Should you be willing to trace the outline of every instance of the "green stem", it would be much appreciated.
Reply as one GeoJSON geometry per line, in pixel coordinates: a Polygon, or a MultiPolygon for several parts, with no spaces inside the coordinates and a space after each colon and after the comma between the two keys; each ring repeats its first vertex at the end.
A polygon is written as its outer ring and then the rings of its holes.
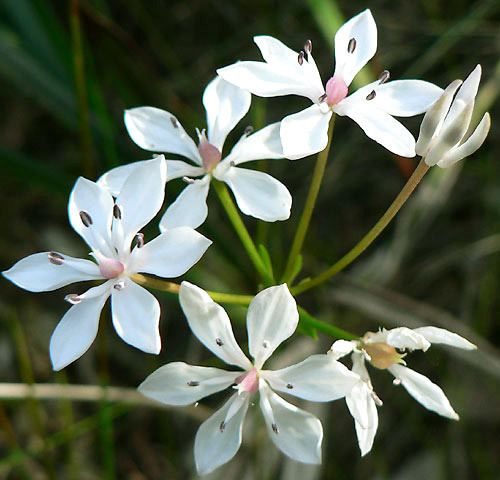
{"type": "Polygon", "coordinates": [[[290,289],[292,295],[297,295],[317,286],[324,282],[341,271],[349,265],[370,246],[373,242],[382,232],[402,207],[428,170],[429,166],[425,162],[423,158],[396,198],[383,215],[372,228],[353,248],[334,264],[317,276],[311,279],[305,281],[290,289]]]}
{"type": "MultiPolygon", "coordinates": [[[[300,322],[302,326],[307,327],[307,330],[315,329],[335,338],[346,339],[355,339],[360,337],[316,318],[299,306],[298,308],[300,317],[300,322]]],[[[179,284],[145,276],[141,274],[136,274],[131,277],[134,282],[149,288],[178,295],[180,288],[179,284]]],[[[214,301],[227,304],[242,305],[249,305],[255,296],[251,295],[244,295],[224,293],[211,291],[206,291],[214,301]]]]}
{"type": "Polygon", "coordinates": [[[317,198],[324,174],[329,153],[332,141],[332,137],[335,121],[335,113],[333,115],[329,125],[328,134],[328,142],[326,148],[318,154],[313,174],[306,201],[295,235],[282,279],[283,282],[292,283],[294,274],[299,273],[294,271],[297,258],[300,254],[314,209],[317,198]]]}
{"type": "Polygon", "coordinates": [[[220,201],[228,216],[248,255],[254,266],[264,281],[266,285],[274,285],[274,280],[268,271],[240,215],[238,210],[233,201],[224,183],[218,181],[213,178],[212,182],[217,193],[220,201]]]}

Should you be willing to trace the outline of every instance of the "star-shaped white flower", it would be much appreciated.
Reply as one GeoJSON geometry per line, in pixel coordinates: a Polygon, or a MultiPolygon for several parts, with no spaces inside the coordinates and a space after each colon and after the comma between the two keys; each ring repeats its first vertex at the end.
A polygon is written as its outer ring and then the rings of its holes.
{"type": "Polygon", "coordinates": [[[206,347],[226,363],[239,367],[245,371],[226,371],[217,368],[194,366],[179,362],[169,363],[151,374],[138,388],[143,394],[158,401],[171,405],[187,405],[234,385],[236,391],[226,403],[201,425],[196,435],[194,451],[197,469],[200,474],[206,474],[230,460],[237,452],[241,444],[243,423],[252,395],[259,391],[260,405],[270,437],[277,447],[289,457],[302,462],[316,464],[321,462],[322,425],[316,417],[292,405],[276,394],[273,390],[287,393],[303,399],[322,402],[334,400],[345,396],[359,378],[340,363],[332,360],[326,355],[313,355],[298,364],[277,371],[263,370],[263,365],[282,342],[291,336],[297,328],[299,318],[296,303],[285,284],[268,288],[257,294],[248,308],[247,323],[249,352],[254,361],[248,359],[236,342],[229,318],[223,308],[213,301],[205,291],[187,282],[182,282],[180,292],[180,302],[192,331],[206,347]]]}
{"type": "Polygon", "coordinates": [[[472,134],[465,141],[465,136],[469,129],[481,75],[481,66],[477,65],[464,82],[457,80],[450,84],[439,99],[427,112],[422,122],[419,136],[416,146],[416,152],[425,158],[425,162],[430,166],[436,165],[442,168],[447,168],[475,152],[483,143],[490,128],[490,114],[486,112],[472,134]]]}
{"type": "Polygon", "coordinates": [[[50,344],[50,355],[54,370],[62,369],[85,353],[96,337],[101,310],[107,299],[111,296],[112,322],[119,336],[127,343],[145,352],[158,354],[162,345],[158,330],[160,307],[156,298],[145,289],[132,281],[131,275],[141,272],[169,278],[181,276],[199,260],[212,242],[191,228],[183,227],[172,229],[147,243],[139,231],[157,214],[163,203],[167,172],[165,158],[161,156],[136,169],[127,179],[115,201],[108,191],[91,181],[81,177],[77,181],[71,193],[68,207],[69,219],[72,226],[91,248],[94,261],[76,258],[53,251],[33,254],[21,260],[2,274],[20,287],[33,292],[50,291],[75,282],[90,280],[106,280],[101,285],[91,288],[82,294],[70,294],[65,298],[73,305],[62,318],[53,333],[50,344]]]}
{"type": "Polygon", "coordinates": [[[394,385],[403,385],[410,395],[426,408],[450,419],[459,420],[458,414],[454,410],[442,389],[423,375],[407,367],[403,359],[407,354],[399,352],[418,350],[426,351],[433,344],[442,344],[468,350],[476,349],[476,346],[464,338],[445,329],[428,326],[414,329],[400,327],[388,330],[384,329],[376,333],[368,332],[358,341],[351,341],[339,340],[334,343],[328,353],[335,361],[342,357],[351,353],[353,365],[352,371],[358,374],[360,379],[358,383],[346,397],[346,401],[351,414],[355,421],[355,426],[360,450],[363,456],[371,450],[378,425],[378,418],[377,407],[383,404],[374,391],[365,363],[366,360],[377,369],[387,369],[395,378],[394,385]]]}
{"type": "Polygon", "coordinates": [[[392,116],[407,117],[425,112],[441,95],[442,89],[430,83],[419,80],[402,80],[387,82],[390,74],[385,70],[378,80],[365,86],[348,96],[348,88],[355,76],[374,55],[377,48],[377,28],[370,10],[365,10],[345,23],[335,34],[335,71],[324,87],[319,72],[312,55],[312,43],[308,41],[301,52],[297,53],[275,38],[268,36],[256,36],[254,40],[261,52],[265,62],[243,61],[217,70],[218,74],[228,81],[259,96],[268,97],[294,94],[309,98],[314,104],[299,113],[286,117],[281,124],[281,139],[285,156],[291,159],[296,159],[324,150],[328,141],[328,126],[333,113],[353,119],[364,131],[366,135],[397,155],[415,157],[415,140],[409,131],[392,116]]]}
{"type": "MultiPolygon", "coordinates": [[[[208,213],[206,202],[211,176],[226,183],[232,191],[242,213],[270,222],[289,219],[292,200],[290,193],[282,183],[266,173],[239,167],[243,163],[255,160],[284,158],[279,133],[279,123],[272,124],[252,134],[245,134],[235,145],[228,155],[222,159],[223,147],[227,136],[250,109],[251,94],[217,77],[207,85],[203,97],[207,118],[207,130],[198,131],[199,142],[198,146],[187,134],[177,118],[169,112],[153,107],[140,107],[125,111],[125,124],[132,139],[140,147],[150,151],[175,153],[187,157],[194,165],[178,160],[167,160],[168,170],[168,180],[183,177],[189,185],[181,193],[174,203],[170,205],[160,223],[161,231],[178,226],[189,226],[196,228],[204,222],[208,213]]],[[[98,182],[115,194],[119,192],[128,174],[142,162],[115,168],[103,176],[98,182]]]]}

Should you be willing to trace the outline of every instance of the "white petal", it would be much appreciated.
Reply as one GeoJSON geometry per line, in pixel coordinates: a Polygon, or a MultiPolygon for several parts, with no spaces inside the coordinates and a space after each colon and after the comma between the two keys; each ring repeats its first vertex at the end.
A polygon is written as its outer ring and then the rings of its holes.
{"type": "Polygon", "coordinates": [[[357,342],[354,341],[338,340],[333,343],[328,352],[328,355],[330,355],[336,360],[337,360],[349,354],[356,348],[357,342]]]}
{"type": "Polygon", "coordinates": [[[456,163],[464,158],[473,154],[482,144],[485,140],[491,126],[491,122],[489,113],[485,113],[482,119],[470,137],[463,143],[446,154],[444,158],[438,161],[437,165],[442,168],[446,168],[456,163]]]}
{"type": "MultiPolygon", "coordinates": [[[[97,182],[98,185],[108,190],[113,196],[117,197],[122,189],[125,182],[128,177],[133,171],[144,163],[152,164],[156,159],[152,159],[128,164],[114,168],[101,176],[97,182]]],[[[177,160],[167,160],[167,181],[186,176],[190,177],[202,175],[204,174],[204,168],[193,166],[183,161],[177,160]]]]}
{"type": "Polygon", "coordinates": [[[468,350],[472,350],[477,349],[476,345],[470,342],[466,339],[455,333],[449,331],[445,329],[431,326],[427,326],[414,329],[415,332],[422,336],[432,344],[442,344],[468,350]]]}
{"type": "Polygon", "coordinates": [[[430,346],[430,344],[425,337],[421,335],[415,330],[404,327],[399,327],[389,330],[387,333],[386,343],[394,347],[399,349],[422,350],[425,352],[430,346]]]}
{"type": "Polygon", "coordinates": [[[193,180],[193,182],[183,189],[183,190],[176,199],[167,209],[160,223],[160,230],[165,231],[168,229],[185,226],[196,228],[203,224],[207,217],[208,213],[208,209],[206,201],[209,189],[210,181],[210,177],[207,175],[201,179],[193,180]]]}
{"type": "Polygon", "coordinates": [[[127,279],[123,288],[119,290],[113,288],[112,295],[112,319],[115,329],[120,337],[127,343],[147,353],[159,354],[161,347],[161,340],[158,329],[160,314],[160,307],[156,298],[144,288],[127,279]]]}
{"type": "Polygon", "coordinates": [[[238,400],[238,394],[235,394],[227,401],[225,405],[218,410],[201,425],[198,430],[195,439],[194,452],[197,471],[199,475],[206,475],[227,462],[232,459],[239,449],[242,441],[242,432],[243,424],[248,407],[248,400],[238,404],[239,408],[225,424],[223,430],[220,425],[225,421],[228,411],[238,400]]]}
{"type": "Polygon", "coordinates": [[[293,459],[304,463],[315,464],[321,464],[321,446],[323,435],[322,423],[315,416],[287,402],[271,390],[262,380],[260,386],[260,406],[264,416],[269,435],[274,444],[285,454],[293,459]]]}
{"type": "Polygon", "coordinates": [[[408,117],[420,114],[426,112],[439,98],[443,94],[443,89],[429,82],[418,80],[397,80],[375,86],[373,89],[376,93],[376,97],[369,101],[373,106],[378,108],[393,116],[408,117]]]}
{"type": "Polygon", "coordinates": [[[338,30],[335,36],[335,74],[341,76],[348,85],[365,64],[373,57],[377,49],[377,28],[370,10],[367,9],[349,20],[338,30]],[[348,47],[351,39],[355,39],[355,47],[353,52],[349,54],[348,47]]]}
{"type": "Polygon", "coordinates": [[[280,182],[273,177],[266,173],[254,170],[236,167],[230,167],[221,175],[217,175],[218,178],[228,184],[234,195],[239,208],[243,213],[265,221],[272,222],[280,220],[284,220],[289,219],[292,200],[291,196],[287,188],[280,182]]]}
{"type": "Polygon", "coordinates": [[[162,206],[165,194],[166,170],[166,162],[162,154],[150,162],[142,162],[127,178],[115,202],[121,211],[121,220],[115,220],[121,223],[124,235],[123,243],[124,249],[128,249],[132,240],[137,232],[148,223],[158,212],[162,206]]]}
{"type": "Polygon", "coordinates": [[[223,146],[226,138],[236,125],[246,114],[250,108],[251,98],[251,94],[247,91],[239,88],[220,77],[217,77],[207,85],[203,95],[203,104],[206,110],[207,117],[208,137],[208,141],[222,152],[223,146]]]}
{"type": "Polygon", "coordinates": [[[126,127],[129,134],[133,141],[140,147],[146,150],[157,152],[167,152],[182,155],[201,165],[202,161],[195,143],[187,134],[177,118],[169,112],[153,107],[146,106],[126,110],[124,118],[126,127]]]}
{"type": "Polygon", "coordinates": [[[388,114],[361,101],[351,102],[347,102],[344,100],[337,105],[334,110],[340,115],[344,115],[348,116],[360,126],[368,137],[374,140],[386,148],[393,153],[406,157],[415,157],[415,140],[411,133],[399,122],[388,114]]]}
{"type": "Polygon", "coordinates": [[[444,126],[447,126],[454,122],[459,115],[460,117],[463,106],[469,104],[474,104],[480,82],[482,70],[479,64],[475,68],[464,81],[461,87],[455,97],[450,109],[450,111],[445,121],[444,126]]]}
{"type": "Polygon", "coordinates": [[[81,302],[71,307],[63,317],[55,329],[51,337],[50,344],[50,356],[54,371],[59,371],[82,356],[89,348],[93,342],[97,334],[100,315],[102,309],[109,295],[109,285],[107,281],[105,284],[90,289],[84,294],[80,296],[81,302]]]}
{"type": "Polygon", "coordinates": [[[350,391],[359,380],[359,376],[351,372],[342,364],[334,360],[330,357],[324,354],[319,354],[311,356],[299,363],[283,369],[275,371],[263,371],[262,376],[270,385],[275,390],[287,393],[297,397],[312,401],[325,402],[335,400],[343,397],[350,392],[350,391]]]}
{"type": "Polygon", "coordinates": [[[458,415],[453,409],[449,401],[440,387],[433,383],[425,376],[406,367],[399,365],[394,365],[389,367],[389,371],[398,379],[408,392],[413,397],[426,408],[451,419],[458,420],[458,415]]]}
{"type": "Polygon", "coordinates": [[[65,255],[63,255],[65,261],[60,265],[49,262],[49,254],[55,252],[43,252],[30,255],[20,260],[7,271],[2,272],[5,277],[18,286],[22,288],[33,292],[50,291],[72,283],[81,281],[102,279],[99,268],[94,262],[65,255]]]}
{"type": "Polygon", "coordinates": [[[359,446],[362,457],[371,450],[378,427],[378,414],[376,405],[370,388],[365,382],[361,381],[356,385],[346,397],[346,402],[350,412],[355,421],[355,427],[359,446]]]}
{"type": "Polygon", "coordinates": [[[246,137],[243,137],[233,148],[228,156],[224,159],[223,163],[229,163],[233,162],[237,165],[245,162],[262,159],[276,159],[284,157],[283,150],[281,143],[280,132],[280,122],[276,122],[246,137]]]}
{"type": "Polygon", "coordinates": [[[252,364],[246,357],[236,342],[229,318],[223,308],[212,300],[206,292],[200,288],[188,282],[184,281],[181,285],[179,293],[179,300],[190,327],[193,332],[203,344],[217,356],[227,363],[233,365],[237,365],[245,370],[252,369],[252,364]]]}
{"type": "Polygon", "coordinates": [[[74,186],[70,195],[68,206],[68,212],[70,223],[75,230],[86,242],[93,250],[97,250],[107,256],[111,257],[114,253],[111,249],[111,244],[110,239],[113,207],[114,203],[111,194],[106,190],[95,183],[80,176],[74,186]],[[92,224],[88,227],[84,225],[81,217],[80,212],[84,212],[90,217],[92,224]]]}
{"type": "Polygon", "coordinates": [[[182,275],[198,262],[212,242],[201,234],[189,227],[176,227],[168,230],[151,241],[147,243],[141,248],[135,248],[132,254],[132,264],[135,272],[141,272],[155,275],[166,278],[174,278],[182,275]]]}
{"type": "Polygon", "coordinates": [[[438,134],[444,121],[454,97],[455,93],[462,83],[462,80],[456,80],[449,84],[440,97],[427,111],[422,121],[418,138],[416,145],[416,151],[418,155],[423,156],[426,154],[433,138],[438,134]]]}
{"type": "Polygon", "coordinates": [[[298,324],[299,316],[295,300],[290,293],[286,284],[270,287],[258,293],[249,305],[247,315],[247,324],[249,347],[249,352],[255,360],[255,368],[260,369],[265,362],[282,342],[290,337],[295,331],[298,324]]]}
{"type": "Polygon", "coordinates": [[[235,378],[241,373],[237,372],[230,372],[216,368],[208,367],[194,366],[181,362],[175,362],[162,366],[151,374],[139,385],[138,390],[144,395],[157,401],[170,405],[189,405],[207,396],[225,389],[234,383],[235,378]]]}
{"type": "Polygon", "coordinates": [[[325,149],[328,142],[328,128],[332,113],[329,109],[326,113],[321,110],[321,106],[315,104],[295,114],[290,115],[282,119],[280,133],[284,156],[290,159],[298,159],[321,151],[325,149]]]}

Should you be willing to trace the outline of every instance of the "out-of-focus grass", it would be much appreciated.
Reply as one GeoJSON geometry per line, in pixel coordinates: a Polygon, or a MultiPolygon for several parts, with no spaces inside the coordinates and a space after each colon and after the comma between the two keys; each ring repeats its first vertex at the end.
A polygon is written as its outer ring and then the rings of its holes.
{"type": "MultiPolygon", "coordinates": [[[[477,333],[482,353],[456,357],[449,351],[410,356],[411,365],[441,384],[462,416],[461,423],[450,423],[426,411],[390,383],[384,372],[374,372],[374,385],[385,403],[374,451],[360,460],[351,420],[341,401],[326,407],[324,468],[291,468],[270,446],[258,423],[253,426],[255,437],[246,434],[247,446],[233,463],[212,478],[260,474],[273,478],[427,478],[496,479],[500,446],[497,433],[500,425],[498,367],[500,264],[496,240],[500,225],[500,176],[497,116],[499,81],[499,4],[493,0],[446,2],[442,0],[415,2],[356,2],[325,0],[274,2],[163,1],[153,2],[103,0],[55,2],[47,0],[4,0],[0,5],[0,100],[3,114],[0,132],[0,225],[0,259],[2,270],[31,252],[57,248],[86,253],[67,225],[65,201],[77,175],[97,176],[112,166],[149,157],[128,139],[122,120],[124,108],[150,104],[174,112],[189,133],[205,124],[200,95],[217,68],[240,59],[260,58],[251,36],[271,33],[298,50],[308,37],[313,41],[315,58],[325,81],[333,70],[333,34],[345,19],[367,7],[372,8],[379,30],[378,54],[354,81],[361,86],[387,67],[395,78],[421,77],[443,86],[482,63],[484,75],[477,109],[492,111],[493,127],[487,142],[478,153],[454,170],[433,170],[396,222],[347,274],[324,289],[300,299],[307,311],[354,332],[411,321],[446,325],[477,333]],[[248,470],[250,459],[258,459],[266,465],[248,470]]],[[[0,475],[9,478],[192,478],[192,441],[198,422],[170,412],[124,406],[103,400],[87,404],[62,399],[56,403],[30,398],[6,402],[0,408],[0,475]]],[[[112,385],[134,388],[153,369],[170,360],[214,363],[190,336],[174,296],[158,295],[164,310],[160,330],[166,346],[158,358],[128,348],[108,327],[86,355],[62,374],[53,375],[48,359],[49,335],[66,308],[62,301],[64,292],[36,295],[21,291],[4,281],[0,301],[0,380],[7,382],[112,385]]],[[[333,150],[306,245],[303,276],[316,273],[351,247],[381,214],[402,185],[411,161],[398,161],[364,136],[356,125],[344,117],[337,122],[333,150]]],[[[209,196],[210,220],[201,229],[215,244],[188,278],[205,288],[253,292],[255,275],[213,195],[209,196]]],[[[295,198],[290,222],[270,225],[247,223],[273,259],[273,269],[281,270],[308,186],[313,159],[260,163],[288,186],[295,198]]],[[[237,139],[248,122],[259,128],[307,105],[301,98],[254,99],[252,111],[228,142],[237,139]]],[[[183,186],[180,181],[167,185],[167,202],[171,201],[183,186]]],[[[314,352],[328,348],[328,340],[320,334],[314,352]]],[[[244,319],[244,308],[229,309],[236,321],[244,319]]],[[[283,350],[300,356],[304,345],[283,350]]],[[[411,119],[407,123],[416,135],[419,120],[411,119]]],[[[237,327],[237,337],[244,339],[244,328],[237,327]]],[[[206,403],[216,407],[223,397],[206,403]]],[[[146,233],[150,238],[157,232],[151,227],[146,233]]]]}

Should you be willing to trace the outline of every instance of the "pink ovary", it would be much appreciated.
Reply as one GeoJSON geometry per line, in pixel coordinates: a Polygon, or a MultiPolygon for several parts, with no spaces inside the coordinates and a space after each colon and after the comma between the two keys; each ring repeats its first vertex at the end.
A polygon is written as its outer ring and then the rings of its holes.
{"type": "Polygon", "coordinates": [[[221,160],[221,153],[219,149],[202,137],[199,144],[198,149],[203,161],[203,165],[206,171],[209,172],[213,170],[221,160]]]}
{"type": "Polygon", "coordinates": [[[99,259],[99,268],[101,273],[104,278],[108,279],[112,279],[117,277],[123,273],[125,269],[123,263],[118,260],[104,257],[104,258],[99,259]]]}
{"type": "Polygon", "coordinates": [[[326,98],[327,104],[331,107],[337,104],[341,101],[347,96],[348,92],[348,87],[343,78],[337,75],[333,75],[327,82],[325,87],[326,93],[326,98]]]}
{"type": "Polygon", "coordinates": [[[238,389],[240,392],[243,391],[251,393],[257,392],[259,384],[259,380],[257,370],[254,368],[236,378],[235,383],[239,385],[238,389]]]}

